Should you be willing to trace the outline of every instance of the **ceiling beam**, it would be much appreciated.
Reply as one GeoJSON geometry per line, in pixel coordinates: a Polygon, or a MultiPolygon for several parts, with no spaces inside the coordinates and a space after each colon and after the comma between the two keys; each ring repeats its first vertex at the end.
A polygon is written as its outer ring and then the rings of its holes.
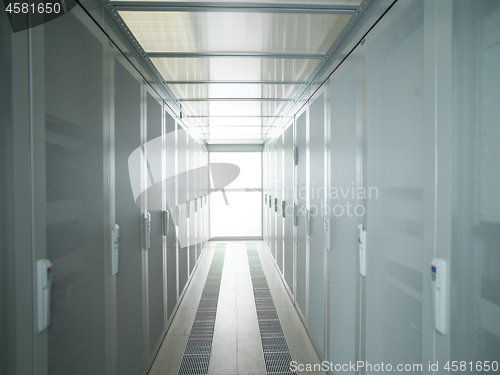
{"type": "Polygon", "coordinates": [[[233,2],[181,2],[159,1],[111,1],[108,3],[118,11],[154,11],[177,12],[247,12],[270,13],[318,13],[323,14],[327,13],[332,14],[351,14],[357,12],[357,7],[346,5],[300,4],[274,3],[233,2]]]}
{"type": "Polygon", "coordinates": [[[316,59],[320,60],[325,58],[324,54],[293,53],[288,53],[248,52],[147,52],[146,55],[150,58],[222,58],[262,58],[285,59],[316,59]]]}
{"type": "Polygon", "coordinates": [[[179,102],[222,102],[226,101],[231,102],[285,102],[290,102],[294,99],[282,98],[186,98],[184,99],[178,99],[179,102]]]}
{"type": "Polygon", "coordinates": [[[274,127],[271,125],[200,125],[196,126],[198,129],[203,128],[213,128],[211,129],[222,128],[269,128],[274,127]]]}
{"type": "Polygon", "coordinates": [[[235,116],[231,115],[227,116],[206,116],[200,115],[202,116],[194,115],[190,115],[187,117],[194,118],[212,118],[210,119],[219,118],[281,118],[284,116],[268,116],[266,115],[258,116],[252,115],[254,116],[235,116]]]}
{"type": "Polygon", "coordinates": [[[302,85],[308,83],[305,81],[214,81],[207,80],[203,81],[164,81],[163,84],[173,85],[177,85],[177,84],[181,85],[202,84],[257,84],[280,85],[302,85]]]}

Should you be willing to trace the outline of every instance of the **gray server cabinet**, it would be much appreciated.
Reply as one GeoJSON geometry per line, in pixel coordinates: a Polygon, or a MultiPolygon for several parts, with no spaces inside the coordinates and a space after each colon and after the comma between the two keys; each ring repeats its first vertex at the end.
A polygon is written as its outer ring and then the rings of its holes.
{"type": "Polygon", "coordinates": [[[283,190],[283,134],[275,141],[276,153],[276,196],[277,200],[276,221],[276,262],[280,271],[283,273],[283,223],[284,221],[282,212],[283,190]]]}
{"type": "MultiPolygon", "coordinates": [[[[162,225],[163,216],[161,208],[164,208],[163,184],[163,180],[157,181],[153,178],[161,178],[162,173],[153,174],[151,169],[155,167],[155,161],[160,161],[159,165],[162,171],[165,167],[160,154],[148,156],[148,165],[153,186],[148,189],[148,210],[151,216],[151,231],[150,248],[147,252],[148,301],[149,323],[149,349],[150,355],[154,354],[164,333],[165,327],[164,294],[164,264],[163,223],[162,225]]],[[[148,92],[146,92],[147,128],[147,142],[151,141],[161,139],[162,133],[162,104],[148,92]]]]}
{"type": "Polygon", "coordinates": [[[175,122],[174,118],[167,112],[165,112],[165,153],[166,177],[165,192],[167,203],[166,209],[168,210],[170,216],[167,239],[166,237],[167,255],[167,317],[170,319],[177,303],[177,258],[176,245],[177,239],[174,219],[175,209],[175,122]]]}
{"type": "Polygon", "coordinates": [[[204,149],[203,152],[202,164],[203,168],[202,179],[202,189],[203,211],[203,248],[209,239],[209,207],[208,203],[209,189],[210,184],[209,183],[209,174],[208,155],[208,151],[204,149]]]}
{"type": "MultiPolygon", "coordinates": [[[[46,347],[34,347],[36,367],[51,374],[69,374],[76,368],[82,373],[104,373],[106,369],[105,324],[105,278],[104,247],[106,234],[103,208],[105,204],[103,130],[103,54],[105,46],[73,13],[31,30],[30,36],[33,70],[23,72],[23,76],[31,74],[32,83],[30,94],[35,101],[31,103],[33,162],[33,229],[30,222],[21,223],[27,233],[33,230],[35,261],[42,254],[52,262],[53,272],[51,296],[50,326],[39,334],[35,326],[32,339],[39,343],[45,339],[46,347]]],[[[24,348],[18,347],[18,355],[24,357],[24,348]]],[[[31,111],[27,101],[25,111],[31,111]]],[[[15,172],[30,174],[25,170],[15,172]]]]}
{"type": "Polygon", "coordinates": [[[267,166],[268,184],[267,188],[268,192],[268,203],[266,213],[267,213],[268,221],[267,225],[268,227],[268,246],[271,251],[272,232],[271,228],[272,224],[272,216],[274,200],[273,192],[272,187],[272,178],[271,176],[273,169],[271,165],[272,158],[271,153],[271,146],[268,146],[267,151],[267,166]]]}
{"type": "Polygon", "coordinates": [[[118,374],[131,374],[142,373],[143,369],[144,342],[143,319],[143,296],[141,240],[141,209],[136,205],[131,187],[129,174],[128,159],[131,153],[141,146],[140,132],[141,116],[141,83],[120,62],[116,61],[114,69],[115,73],[115,91],[114,95],[115,121],[115,192],[116,208],[115,219],[120,228],[120,248],[119,271],[116,276],[117,334],[118,374]]]}
{"type": "Polygon", "coordinates": [[[330,92],[330,109],[331,117],[329,126],[331,126],[330,153],[331,176],[328,202],[330,217],[330,242],[328,279],[329,283],[329,293],[328,297],[329,309],[329,341],[327,359],[334,363],[347,363],[356,360],[356,336],[357,328],[356,324],[357,302],[357,281],[359,277],[357,250],[357,227],[362,219],[362,209],[356,208],[359,202],[356,195],[357,191],[357,120],[356,60],[352,59],[344,63],[348,67],[343,67],[340,72],[333,77],[329,88],[330,92]],[[349,207],[350,213],[346,212],[349,207]],[[354,213],[355,208],[358,212],[354,213]]]}
{"type": "Polygon", "coordinates": [[[296,302],[304,318],[306,317],[306,299],[308,280],[307,281],[308,273],[307,268],[308,262],[306,230],[306,219],[305,214],[307,207],[307,196],[308,192],[307,185],[307,166],[306,159],[308,131],[307,112],[306,110],[296,119],[296,143],[298,159],[297,172],[297,208],[298,212],[297,235],[296,270],[296,302]]]}
{"type": "Polygon", "coordinates": [[[324,139],[325,120],[324,116],[325,108],[325,94],[321,93],[309,107],[310,123],[310,145],[309,149],[310,157],[310,203],[309,207],[310,211],[310,236],[309,259],[309,328],[322,352],[324,352],[324,317],[325,295],[325,258],[324,235],[324,211],[325,207],[324,170],[324,160],[325,144],[324,139]]]}
{"type": "Polygon", "coordinates": [[[434,210],[434,204],[425,187],[426,178],[432,178],[434,171],[433,161],[425,158],[426,151],[433,149],[431,138],[427,144],[424,116],[423,85],[424,81],[423,60],[424,55],[423,2],[413,1],[383,30],[367,46],[366,62],[367,76],[367,146],[366,189],[374,188],[367,200],[367,243],[370,249],[367,253],[366,298],[366,360],[382,362],[393,365],[422,362],[422,351],[426,349],[422,343],[423,334],[428,334],[423,325],[423,312],[428,313],[431,306],[425,303],[424,295],[429,291],[423,288],[425,278],[430,277],[430,260],[428,264],[424,243],[433,236],[432,221],[424,221],[434,210]]]}
{"type": "Polygon", "coordinates": [[[284,261],[284,268],[283,272],[286,283],[290,291],[293,293],[294,287],[293,283],[294,251],[293,235],[294,231],[294,212],[293,187],[294,178],[293,174],[294,168],[293,143],[293,126],[291,125],[285,130],[283,139],[284,145],[284,194],[283,198],[285,202],[284,236],[284,249],[283,253],[284,261]]]}
{"type": "Polygon", "coordinates": [[[189,217],[188,221],[189,225],[189,253],[188,257],[189,261],[189,276],[192,272],[196,263],[196,214],[195,210],[196,188],[196,144],[193,138],[188,135],[188,185],[189,217]]]}
{"type": "Polygon", "coordinates": [[[262,189],[263,193],[262,202],[262,234],[263,240],[267,245],[267,213],[266,208],[268,196],[267,187],[267,146],[262,152],[262,189]]]}
{"type": "Polygon", "coordinates": [[[267,201],[265,207],[264,214],[266,217],[266,243],[269,249],[271,248],[270,238],[271,234],[270,230],[271,226],[271,219],[270,215],[271,209],[271,201],[272,201],[270,184],[271,182],[270,176],[271,172],[270,159],[270,148],[268,145],[265,150],[265,162],[264,167],[266,179],[266,187],[265,187],[267,195],[267,201]]]}
{"type": "Polygon", "coordinates": [[[500,21],[500,3],[481,0],[474,2],[453,2],[453,22],[450,29],[454,40],[451,58],[455,72],[452,85],[453,110],[452,125],[448,127],[449,137],[442,136],[442,148],[449,144],[446,140],[452,139],[452,180],[450,185],[453,186],[451,239],[450,282],[450,360],[474,362],[473,371],[467,365],[467,372],[480,374],[485,372],[484,362],[478,364],[474,361],[496,361],[500,360],[500,197],[497,190],[500,185],[500,133],[499,120],[500,76],[498,67],[500,60],[500,34],[498,28],[500,21]]]}
{"type": "Polygon", "coordinates": [[[198,260],[201,254],[203,242],[202,239],[202,218],[203,214],[202,205],[201,195],[202,185],[202,161],[203,151],[202,147],[198,144],[196,144],[196,259],[198,260]]]}
{"type": "Polygon", "coordinates": [[[276,145],[277,144],[273,143],[269,146],[270,150],[270,166],[269,164],[270,172],[270,194],[271,198],[270,217],[270,247],[271,253],[274,259],[276,259],[276,208],[277,204],[276,189],[276,145]]]}
{"type": "Polygon", "coordinates": [[[178,222],[178,273],[179,293],[181,294],[188,280],[188,247],[187,245],[188,235],[187,224],[188,226],[187,211],[188,207],[187,203],[188,199],[188,185],[187,162],[187,139],[188,135],[179,123],[177,126],[177,153],[178,183],[177,187],[178,211],[179,215],[178,222]]]}

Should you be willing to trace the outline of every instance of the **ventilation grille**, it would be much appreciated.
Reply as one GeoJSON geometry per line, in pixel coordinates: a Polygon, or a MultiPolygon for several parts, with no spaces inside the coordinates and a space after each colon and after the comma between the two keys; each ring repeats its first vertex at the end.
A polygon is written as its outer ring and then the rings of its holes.
{"type": "Polygon", "coordinates": [[[225,244],[218,244],[216,247],[195,317],[185,351],[183,355],[178,375],[204,375],[208,373],[213,337],[220,287],[220,285],[225,254],[225,244]]]}
{"type": "Polygon", "coordinates": [[[247,243],[246,245],[253,290],[262,345],[267,375],[276,374],[276,375],[291,374],[296,374],[290,370],[290,365],[292,358],[286,340],[272,297],[260,260],[255,244],[251,243],[247,243]]]}

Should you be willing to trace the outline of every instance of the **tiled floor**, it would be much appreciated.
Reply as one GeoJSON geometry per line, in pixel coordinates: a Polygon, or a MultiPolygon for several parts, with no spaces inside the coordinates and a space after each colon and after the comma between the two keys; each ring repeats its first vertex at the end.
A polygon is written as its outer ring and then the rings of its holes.
{"type": "MultiPolygon", "coordinates": [[[[256,374],[267,374],[263,354],[245,243],[250,241],[227,241],[218,305],[209,370],[209,375],[256,374]]],[[[217,242],[210,242],[202,258],[150,371],[149,375],[177,375],[201,294],[217,242]]],[[[257,247],[261,261],[293,360],[303,364],[318,364],[320,361],[303,325],[276,270],[271,257],[262,241],[252,241],[257,247]]]]}

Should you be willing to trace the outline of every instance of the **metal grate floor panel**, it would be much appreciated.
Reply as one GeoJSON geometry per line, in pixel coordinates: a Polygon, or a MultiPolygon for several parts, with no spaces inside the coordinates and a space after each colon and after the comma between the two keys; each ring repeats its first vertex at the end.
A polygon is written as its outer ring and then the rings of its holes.
{"type": "Polygon", "coordinates": [[[259,321],[262,320],[279,320],[279,317],[276,310],[274,309],[270,309],[268,310],[257,310],[257,317],[259,321]]]}
{"type": "Polygon", "coordinates": [[[209,360],[210,362],[210,355],[188,355],[184,354],[180,367],[178,375],[199,375],[208,374],[209,360]]]}
{"type": "Polygon", "coordinates": [[[181,375],[207,375],[209,367],[218,302],[222,273],[225,255],[225,244],[218,244],[215,250],[201,297],[181,363],[178,374],[181,375]]]}
{"type": "Polygon", "coordinates": [[[212,337],[210,336],[209,338],[195,339],[189,339],[185,350],[185,355],[210,355],[211,353],[212,341],[212,337]]]}
{"type": "Polygon", "coordinates": [[[266,366],[266,370],[268,374],[271,373],[277,373],[290,372],[290,363],[292,362],[292,358],[289,352],[284,352],[282,353],[264,353],[264,357],[266,366]]]}
{"type": "Polygon", "coordinates": [[[246,243],[247,253],[257,314],[263,352],[267,375],[290,375],[295,373],[290,370],[290,364],[292,359],[280,321],[272,297],[255,244],[251,243],[246,243]]]}

